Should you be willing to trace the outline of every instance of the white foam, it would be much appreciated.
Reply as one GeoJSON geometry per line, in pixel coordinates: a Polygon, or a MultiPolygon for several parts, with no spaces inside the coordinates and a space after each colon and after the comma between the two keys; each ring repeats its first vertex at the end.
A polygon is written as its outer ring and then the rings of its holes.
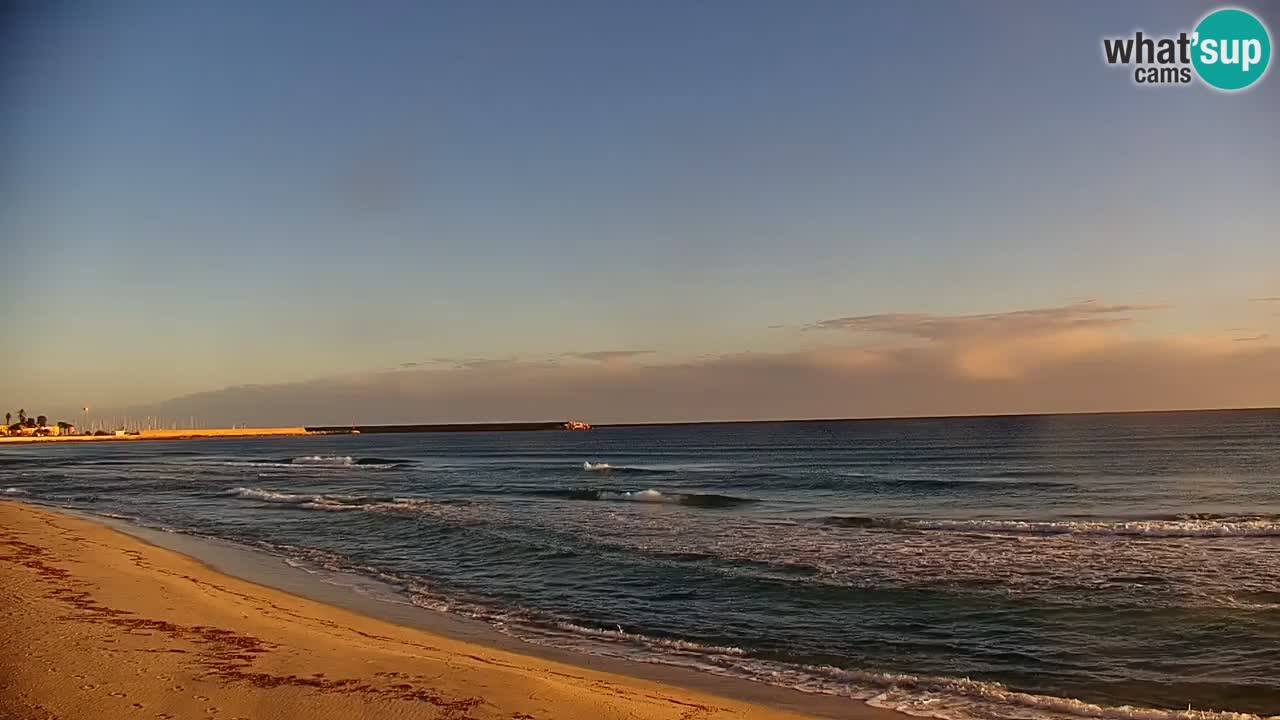
{"type": "Polygon", "coordinates": [[[1250,713],[1193,709],[1175,710],[1094,704],[1079,699],[1018,692],[998,683],[961,679],[861,673],[825,668],[856,680],[878,685],[889,684],[889,689],[867,700],[868,704],[913,715],[925,715],[940,718],[978,718],[1050,720],[1074,720],[1078,718],[1092,718],[1104,720],[1269,720],[1263,716],[1250,713]]]}
{"type": "Polygon", "coordinates": [[[669,475],[674,474],[690,474],[715,470],[724,469],[724,466],[702,463],[675,464],[661,463],[631,464],[613,464],[606,462],[600,462],[584,461],[582,465],[582,470],[590,472],[598,472],[613,471],[619,473],[643,473],[669,475]]]}
{"type": "Polygon", "coordinates": [[[1073,698],[1018,692],[999,683],[960,678],[951,678],[850,670],[826,666],[794,666],[744,658],[733,662],[704,665],[704,669],[714,673],[740,677],[817,694],[837,695],[859,699],[874,707],[887,709],[918,717],[930,717],[948,720],[1079,720],[1084,717],[1099,720],[1277,720],[1280,716],[1263,716],[1250,713],[1193,709],[1175,710],[1136,707],[1128,705],[1100,705],[1073,698]]]}
{"type": "MultiPolygon", "coordinates": [[[[828,666],[800,666],[753,658],[740,648],[701,644],[695,642],[578,625],[570,622],[532,624],[520,611],[505,612],[430,593],[426,587],[407,586],[414,605],[485,620],[504,633],[533,642],[649,662],[687,666],[710,672],[804,691],[862,699],[868,704],[917,716],[953,720],[1271,720],[1280,720],[1247,713],[1200,710],[1172,710],[1095,704],[1079,699],[1019,692],[997,683],[964,679],[850,670],[828,666]]],[[[770,527],[765,543],[755,541],[742,549],[758,560],[776,549],[808,556],[807,560],[821,560],[813,555],[828,553],[840,558],[849,556],[849,540],[887,549],[906,544],[917,561],[934,561],[940,554],[951,568],[965,565],[955,562],[955,553],[993,552],[1007,562],[1020,562],[1018,552],[1032,552],[1036,569],[1045,566],[1045,551],[1094,552],[1111,560],[1110,574],[1123,554],[1136,548],[1157,549],[1176,544],[1164,542],[1118,544],[1108,537],[1053,535],[1037,542],[994,535],[976,538],[953,535],[939,547],[939,536],[928,532],[906,535],[833,533],[831,538],[812,538],[812,526],[770,527]],[[812,546],[778,541],[778,533],[800,532],[817,542],[812,546]],[[917,544],[926,541],[927,553],[917,544]]],[[[397,498],[358,505],[343,505],[336,498],[378,500],[356,496],[312,496],[237,487],[233,493],[246,492],[248,497],[275,496],[278,502],[296,502],[296,498],[313,498],[301,506],[318,510],[422,510],[464,511],[474,506],[435,505],[422,498],[397,498]]],[[[638,501],[665,502],[681,497],[652,490],[618,494],[638,501]]],[[[645,542],[670,536],[688,541],[695,533],[671,533],[670,518],[660,519],[661,534],[646,537],[645,542]]],[[[889,557],[885,562],[901,571],[903,565],[916,575],[926,568],[912,566],[904,557],[889,557]]],[[[1128,571],[1161,564],[1159,556],[1134,558],[1128,571]]],[[[1107,567],[1109,563],[1093,561],[1090,554],[1081,562],[1087,567],[1107,567]]],[[[728,529],[735,538],[744,528],[742,521],[728,529]]],[[[1176,543],[1177,547],[1196,547],[1220,543],[1176,543]]],[[[1050,554],[1050,565],[1067,558],[1050,554]]],[[[643,536],[643,532],[627,532],[626,536],[643,536]]],[[[1047,579],[1037,573],[1037,583],[1047,579]]],[[[881,556],[877,551],[861,555],[881,556]]]]}
{"type": "MultiPolygon", "coordinates": [[[[1119,537],[1112,534],[1065,533],[1040,534],[982,531],[921,531],[899,526],[889,529],[817,525],[804,519],[785,522],[729,513],[708,524],[700,514],[635,512],[611,514],[606,528],[593,513],[564,513],[519,519],[623,552],[680,556],[704,556],[731,563],[744,563],[750,574],[796,582],[795,569],[805,570],[804,583],[836,587],[881,587],[904,588],[947,586],[967,595],[994,593],[1061,605],[1096,607],[1100,601],[1140,607],[1228,607],[1261,612],[1280,604],[1280,555],[1269,537],[1119,537]]],[[[1269,518],[1220,517],[1228,523],[1269,518]]],[[[622,500],[602,493],[602,500],[622,500]]]]}
{"type": "Polygon", "coordinates": [[[656,489],[646,489],[646,490],[635,492],[628,492],[622,493],[622,497],[641,502],[670,502],[678,500],[677,498],[671,498],[656,489]]]}
{"type": "Polygon", "coordinates": [[[283,493],[257,488],[238,487],[227,491],[223,494],[242,498],[271,503],[294,504],[302,504],[317,501],[320,496],[283,493]]]}
{"type": "Polygon", "coordinates": [[[1122,522],[1094,522],[987,520],[902,521],[894,524],[908,529],[1055,535],[1102,535],[1156,537],[1263,537],[1280,536],[1280,523],[1273,519],[1242,519],[1207,519],[1132,521],[1122,522]]]}
{"type": "Polygon", "coordinates": [[[488,621],[501,632],[528,641],[592,653],[654,663],[691,667],[719,675],[741,678],[810,693],[842,696],[861,700],[870,705],[914,716],[954,720],[1227,720],[1280,720],[1280,715],[1268,716],[1238,712],[1188,709],[1183,710],[1101,705],[1073,698],[1019,692],[999,683],[968,679],[850,670],[830,666],[796,665],[755,659],[739,647],[710,645],[627,632],[620,627],[614,630],[582,626],[571,622],[555,622],[551,629],[523,623],[520,617],[435,595],[422,587],[411,587],[412,605],[488,621]]]}
{"type": "Polygon", "coordinates": [[[0,494],[9,495],[26,495],[30,493],[22,489],[15,487],[8,487],[0,490],[0,494]]]}
{"type": "Polygon", "coordinates": [[[355,459],[350,456],[324,456],[314,455],[294,458],[291,463],[295,464],[333,466],[339,466],[341,467],[355,465],[356,463],[355,459]]]}
{"type": "Polygon", "coordinates": [[[372,505],[367,506],[354,504],[346,504],[335,502],[323,500],[302,503],[297,506],[309,510],[332,511],[355,511],[364,510],[373,507],[372,505]]]}
{"type": "Polygon", "coordinates": [[[430,515],[444,521],[462,525],[467,525],[483,521],[487,513],[486,507],[466,504],[437,503],[427,498],[370,496],[335,494],[308,494],[280,492],[257,488],[238,487],[225,491],[223,495],[265,503],[287,505],[301,510],[329,512],[357,511],[379,513],[418,513],[430,515]]]}
{"type": "MultiPolygon", "coordinates": [[[[331,500],[331,496],[325,496],[322,502],[317,504],[328,505],[337,505],[338,508],[345,509],[349,508],[373,512],[382,511],[390,511],[427,510],[436,507],[430,500],[415,498],[394,498],[385,501],[350,504],[336,503],[331,500]]],[[[308,508],[311,509],[337,509],[326,507],[322,508],[308,508]]]]}
{"type": "Polygon", "coordinates": [[[667,495],[658,490],[650,488],[645,490],[616,492],[603,490],[600,494],[601,499],[608,500],[654,503],[678,503],[682,500],[680,495],[667,495]]]}
{"type": "Polygon", "coordinates": [[[626,632],[620,628],[613,630],[587,627],[567,622],[556,623],[556,628],[574,634],[640,644],[651,647],[657,647],[687,653],[740,657],[745,656],[747,652],[737,647],[706,645],[689,641],[656,637],[642,634],[626,632]]]}
{"type": "Polygon", "coordinates": [[[691,665],[706,672],[756,681],[816,694],[836,695],[862,700],[875,707],[893,710],[912,716],[938,718],[944,720],[1079,720],[1086,717],[1097,720],[1280,720],[1280,716],[1265,716],[1239,712],[1189,709],[1183,710],[1101,705],[1073,698],[1018,692],[1002,684],[968,679],[850,670],[826,666],[800,666],[755,659],[739,648],[715,646],[610,630],[585,627],[571,623],[557,623],[557,630],[602,641],[588,647],[538,633],[526,638],[525,628],[503,628],[504,632],[535,641],[571,647],[580,650],[664,664],[691,665]],[[657,651],[648,657],[610,650],[610,645],[614,643],[657,651]]]}

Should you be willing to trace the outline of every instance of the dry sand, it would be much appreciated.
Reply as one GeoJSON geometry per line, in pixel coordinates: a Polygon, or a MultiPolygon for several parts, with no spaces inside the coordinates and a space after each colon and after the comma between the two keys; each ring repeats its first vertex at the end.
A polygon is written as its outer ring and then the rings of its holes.
{"type": "MultiPolygon", "coordinates": [[[[668,685],[606,673],[455,640],[374,619],[217,573],[195,560],[82,519],[15,502],[0,502],[0,719],[181,718],[255,719],[402,718],[542,720],[668,719],[672,720],[791,719],[803,716],[668,685]]],[[[848,700],[849,718],[903,717],[848,700]]]]}

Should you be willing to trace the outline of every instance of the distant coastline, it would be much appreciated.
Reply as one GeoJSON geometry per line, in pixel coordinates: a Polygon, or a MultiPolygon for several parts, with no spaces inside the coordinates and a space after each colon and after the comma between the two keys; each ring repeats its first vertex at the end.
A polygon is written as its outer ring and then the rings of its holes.
{"type": "Polygon", "coordinates": [[[583,430],[592,428],[589,424],[573,421],[552,421],[550,422],[515,422],[469,423],[406,424],[384,425],[320,426],[309,426],[305,428],[308,432],[329,434],[344,433],[374,434],[444,432],[520,432],[566,430],[583,430]]]}
{"type": "Polygon", "coordinates": [[[571,420],[543,422],[465,423],[393,425],[253,427],[181,429],[151,429],[132,432],[119,431],[111,434],[33,435],[0,437],[0,444],[13,443],[173,440],[219,438],[272,437],[292,437],[317,435],[449,432],[498,432],[571,431],[590,430],[591,424],[571,420]]]}
{"type": "Polygon", "coordinates": [[[0,444],[18,443],[83,442],[112,441],[178,440],[187,439],[280,436],[299,436],[323,433],[314,433],[300,427],[236,428],[168,429],[146,430],[130,433],[96,435],[92,434],[37,436],[32,435],[0,437],[0,444]]]}
{"type": "Polygon", "coordinates": [[[1280,414],[1280,407],[1265,406],[1261,407],[1118,411],[1092,411],[1049,413],[1002,413],[992,414],[817,418],[792,418],[737,420],[701,420],[590,424],[578,421],[390,424],[379,425],[256,427],[143,430],[121,434],[99,435],[87,434],[43,436],[0,436],[0,444],[17,443],[171,440],[218,438],[281,437],[346,434],[367,434],[570,431],[612,428],[677,427],[684,426],[828,423],[999,419],[1113,416],[1171,415],[1191,413],[1219,413],[1273,411],[1280,414]]]}

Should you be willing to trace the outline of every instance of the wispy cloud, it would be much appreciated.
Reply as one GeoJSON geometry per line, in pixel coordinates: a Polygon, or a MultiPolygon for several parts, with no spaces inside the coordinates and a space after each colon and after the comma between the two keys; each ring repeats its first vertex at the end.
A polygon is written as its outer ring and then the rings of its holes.
{"type": "Polygon", "coordinates": [[[1280,296],[1268,296],[1266,297],[1261,297],[1249,298],[1249,302],[1270,303],[1280,303],[1280,296]]]}
{"type": "Polygon", "coordinates": [[[466,369],[486,369],[508,367],[517,365],[522,362],[518,356],[513,355],[511,356],[496,358],[472,358],[457,362],[459,366],[466,369]]]}
{"type": "Polygon", "coordinates": [[[1270,336],[1270,333],[1260,333],[1256,335],[1236,338],[1235,337],[1234,342],[1258,342],[1267,340],[1270,336]]]}
{"type": "Polygon", "coordinates": [[[1157,305],[1106,305],[1091,300],[1060,306],[1020,310],[998,313],[962,315],[942,315],[926,313],[894,313],[844,317],[819,321],[807,329],[906,337],[925,342],[934,348],[952,371],[973,379],[1008,379],[1021,376],[1034,367],[1051,362],[1059,362],[1092,352],[1121,339],[1113,331],[1134,322],[1133,314],[1165,308],[1157,305]]]}
{"type": "Polygon", "coordinates": [[[432,358],[430,363],[418,363],[419,367],[425,368],[429,365],[435,365],[438,369],[445,367],[456,369],[480,369],[509,366],[521,363],[521,359],[515,355],[493,358],[479,357],[466,357],[460,358],[440,357],[432,358]]]}
{"type": "Polygon", "coordinates": [[[608,350],[584,352],[563,352],[562,357],[602,363],[620,362],[627,361],[642,356],[653,354],[655,350],[631,349],[623,350],[608,350]]]}
{"type": "Polygon", "coordinates": [[[839,330],[849,332],[906,335],[928,340],[943,340],[980,335],[1009,335],[1067,328],[1116,326],[1132,322],[1131,313],[1163,309],[1161,305],[1103,305],[1091,300],[1062,306],[1019,310],[999,313],[964,315],[941,315],[926,313],[892,313],[843,317],[820,321],[807,326],[812,330],[839,330]]]}

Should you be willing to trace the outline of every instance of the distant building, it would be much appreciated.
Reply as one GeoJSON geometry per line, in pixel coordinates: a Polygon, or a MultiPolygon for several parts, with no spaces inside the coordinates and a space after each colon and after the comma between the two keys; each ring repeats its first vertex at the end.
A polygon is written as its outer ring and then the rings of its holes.
{"type": "Polygon", "coordinates": [[[15,423],[8,426],[0,426],[0,436],[19,437],[50,437],[76,434],[75,426],[69,423],[59,422],[53,425],[41,425],[29,417],[25,422],[15,423]]]}

